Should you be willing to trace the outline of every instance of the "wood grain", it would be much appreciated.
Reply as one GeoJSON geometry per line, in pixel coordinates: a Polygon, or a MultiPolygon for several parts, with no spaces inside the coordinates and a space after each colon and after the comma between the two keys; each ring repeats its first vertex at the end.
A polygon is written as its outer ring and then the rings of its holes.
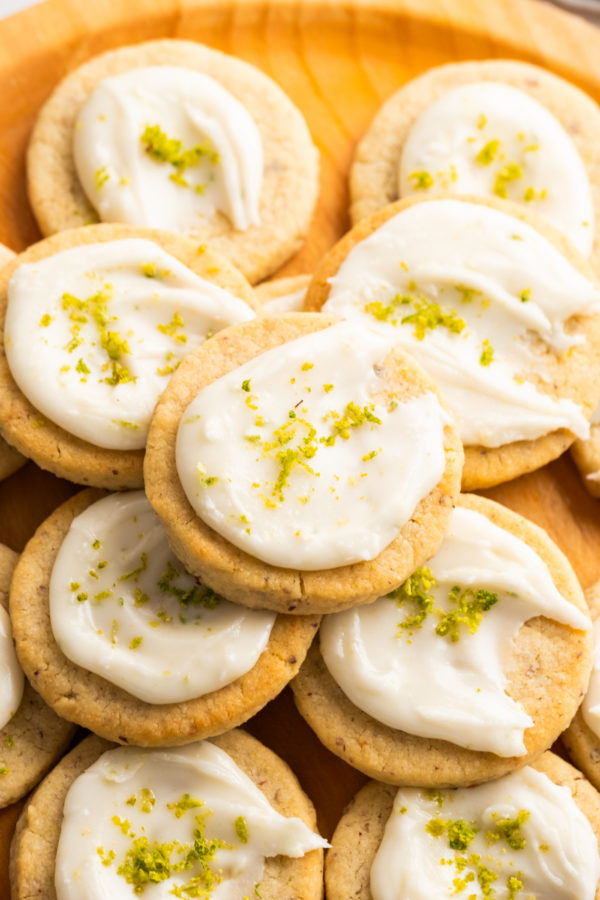
{"type": "MultiPolygon", "coordinates": [[[[0,79],[3,101],[0,111],[0,241],[19,251],[40,237],[26,200],[24,157],[28,138],[37,111],[60,78],[94,54],[113,47],[165,36],[198,40],[250,61],[276,80],[302,110],[322,154],[321,196],[307,244],[280,274],[311,272],[322,255],[347,228],[347,175],[353,149],[380,103],[405,81],[433,65],[466,59],[517,58],[540,64],[572,80],[600,101],[600,32],[568,14],[529,0],[356,0],[130,0],[48,1],[0,23],[0,79]]],[[[584,587],[600,577],[600,506],[587,495],[569,458],[565,456],[543,470],[485,492],[546,528],[570,559],[584,587]]],[[[365,779],[325,751],[297,714],[287,690],[252,721],[249,729],[289,761],[317,806],[322,832],[330,834],[346,802],[365,779]]],[[[29,465],[0,485],[0,540],[20,551],[38,523],[75,488],[29,465]]],[[[7,852],[18,809],[13,807],[0,814],[0,900],[8,900],[7,852]]]]}

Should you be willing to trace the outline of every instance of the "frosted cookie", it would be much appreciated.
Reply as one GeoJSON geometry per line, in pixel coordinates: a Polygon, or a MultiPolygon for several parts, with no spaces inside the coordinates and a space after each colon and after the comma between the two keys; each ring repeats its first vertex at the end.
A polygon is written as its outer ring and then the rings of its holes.
{"type": "Polygon", "coordinates": [[[97,57],[67,76],[42,109],[31,140],[28,158],[29,197],[44,235],[99,220],[170,229],[208,243],[231,260],[254,283],[274,271],[300,247],[307,231],[318,192],[318,154],[301,113],[272,80],[250,64],[194,42],[175,40],[160,40],[114,50],[97,57]]]}
{"type": "Polygon", "coordinates": [[[68,500],[47,519],[28,543],[15,573],[10,596],[16,645],[26,673],[41,695],[61,716],[114,741],[152,747],[182,744],[225,731],[247,720],[282,690],[299,669],[318,625],[318,617],[287,617],[233,606],[190,576],[169,549],[161,524],[142,492],[103,496],[89,489],[68,500]]]}
{"type": "Polygon", "coordinates": [[[0,545],[0,795],[0,808],[4,808],[24,796],[44,775],[66,749],[76,730],[73,726],[57,716],[25,680],[13,646],[11,625],[8,613],[8,595],[11,578],[18,559],[18,555],[4,545],[0,545]]]}
{"type": "Polygon", "coordinates": [[[585,601],[569,563],[541,529],[498,504],[477,496],[461,495],[439,551],[398,589],[367,606],[325,617],[320,631],[320,649],[315,644],[292,686],[299,711],[329,750],[366,774],[389,783],[437,787],[462,786],[491,779],[523,766],[551,745],[571,719],[585,691],[591,665],[591,632],[585,601]]]}
{"type": "Polygon", "coordinates": [[[548,751],[529,767],[488,784],[454,791],[434,792],[412,788],[397,789],[372,781],[356,795],[337,826],[327,858],[325,875],[327,900],[391,900],[402,896],[417,900],[451,896],[505,900],[550,896],[555,900],[594,900],[599,897],[600,857],[597,850],[600,831],[600,795],[571,765],[548,751]]]}
{"type": "Polygon", "coordinates": [[[109,488],[141,487],[143,456],[148,424],[157,398],[184,355],[220,328],[254,317],[255,300],[248,282],[228,261],[178,235],[117,225],[99,225],[59,234],[31,247],[0,272],[0,327],[3,333],[3,351],[0,357],[0,428],[6,439],[42,467],[74,482],[109,488]]]}
{"type": "Polygon", "coordinates": [[[581,475],[584,484],[589,493],[595,497],[600,497],[600,404],[594,412],[590,420],[590,434],[588,440],[576,440],[571,447],[571,455],[581,475]]]}
{"type": "Polygon", "coordinates": [[[596,308],[600,295],[591,267],[560,237],[541,222],[506,202],[437,197],[429,200],[404,199],[362,221],[325,256],[309,288],[304,308],[353,319],[361,326],[374,328],[414,356],[436,382],[458,424],[465,451],[463,490],[487,487],[539,468],[562,453],[577,437],[586,438],[600,387],[600,317],[596,308]]]}
{"type": "Polygon", "coordinates": [[[588,688],[582,703],[571,723],[561,738],[572,760],[584,773],[596,788],[600,789],[600,704],[599,700],[600,682],[600,583],[596,583],[586,590],[585,594],[593,621],[595,647],[592,672],[588,688]]]}
{"type": "Polygon", "coordinates": [[[600,206],[600,163],[594,150],[600,140],[600,110],[595,102],[579,89],[546,70],[514,60],[466,62],[435,67],[402,87],[384,104],[359,145],[351,172],[352,220],[356,222],[401,197],[443,192],[506,198],[544,217],[550,224],[567,236],[584,256],[597,255],[600,249],[598,221],[600,206]]]}
{"type": "Polygon", "coordinates": [[[294,313],[256,320],[225,330],[185,359],[155,410],[148,441],[145,471],[147,496],[163,521],[172,546],[187,568],[236,603],[298,614],[330,611],[369,601],[399,583],[439,546],[458,485],[462,456],[456,433],[430,382],[408,357],[393,349],[374,332],[323,316],[294,313]]]}
{"type": "Polygon", "coordinates": [[[308,275],[298,275],[263,283],[255,288],[255,296],[262,304],[262,309],[265,314],[276,314],[302,311],[305,295],[312,276],[308,275]]]}
{"type": "MultiPolygon", "coordinates": [[[[26,458],[0,437],[0,481],[12,474],[26,463],[26,458]]],[[[6,265],[14,259],[15,253],[4,245],[0,244],[0,268],[6,265]]]]}
{"type": "Polygon", "coordinates": [[[108,894],[118,900],[143,892],[153,882],[162,896],[195,897],[254,896],[269,900],[290,896],[298,900],[320,900],[322,894],[323,852],[326,842],[315,833],[315,811],[288,766],[269,749],[242,731],[236,730],[213,740],[168,751],[149,751],[136,748],[115,748],[93,736],[84,741],[47,777],[21,815],[11,849],[11,880],[15,900],[23,900],[36,892],[48,900],[98,900],[108,894]],[[94,800],[91,814],[85,810],[91,796],[94,800]]]}

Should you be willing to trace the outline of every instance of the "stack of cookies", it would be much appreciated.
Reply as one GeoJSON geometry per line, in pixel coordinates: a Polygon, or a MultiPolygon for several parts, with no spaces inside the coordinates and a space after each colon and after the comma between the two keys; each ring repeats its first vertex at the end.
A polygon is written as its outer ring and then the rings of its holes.
{"type": "MultiPolygon", "coordinates": [[[[323,892],[323,847],[312,805],[283,761],[239,728],[291,682],[299,711],[326,747],[371,779],[339,822],[325,867],[330,899],[600,897],[600,796],[578,771],[547,751],[562,733],[577,763],[598,787],[598,685],[578,713],[595,660],[589,607],[570,564],[543,531],[504,507],[471,493],[537,469],[577,442],[587,460],[600,394],[600,291],[597,284],[600,164],[589,148],[600,138],[600,110],[574,87],[532,66],[506,62],[445,66],[408,84],[385,104],[358,148],[351,178],[353,228],[307,277],[263,283],[302,245],[318,194],[318,155],[302,116],[276,85],[249,65],[189,41],[160,41],[104,53],[68,76],[40,112],[28,154],[29,198],[45,238],[0,269],[0,429],[8,448],[84,488],[43,521],[18,560],[7,550],[5,587],[11,619],[3,612],[8,699],[0,715],[7,752],[0,776],[8,804],[31,788],[71,743],[75,724],[92,732],[54,768],[25,807],[12,844],[11,881],[15,899],[153,896],[317,900],[323,892]],[[44,761],[32,772],[24,734],[32,724],[44,734],[44,761]]],[[[592,491],[600,461],[581,466],[592,491]]]]}

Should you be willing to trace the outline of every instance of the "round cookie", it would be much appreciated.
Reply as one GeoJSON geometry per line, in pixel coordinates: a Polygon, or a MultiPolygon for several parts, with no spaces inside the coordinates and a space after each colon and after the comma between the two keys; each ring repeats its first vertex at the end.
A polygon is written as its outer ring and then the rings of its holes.
{"type": "MultiPolygon", "coordinates": [[[[351,219],[354,224],[398,199],[398,169],[405,142],[416,120],[431,104],[455,87],[482,82],[496,82],[517,88],[537,101],[559,121],[575,145],[588,175],[595,214],[595,236],[592,259],[600,253],[600,163],[594,150],[600,140],[600,111],[596,103],[578,88],[556,75],[537,66],[514,60],[483,60],[448,64],[431,69],[404,85],[383,104],[358,146],[350,175],[351,197],[351,219]]],[[[453,191],[451,183],[447,190],[453,191]]]]}
{"type": "Polygon", "coordinates": [[[305,294],[312,277],[308,275],[298,275],[262,283],[255,288],[255,295],[262,305],[263,312],[270,315],[282,313],[302,311],[305,294]]]}
{"type": "MultiPolygon", "coordinates": [[[[56,475],[81,484],[118,490],[143,486],[143,450],[116,450],[99,447],[70,433],[41,414],[24,395],[13,379],[3,345],[0,354],[0,430],[8,442],[45,469],[56,475]]],[[[0,338],[3,342],[7,303],[7,287],[12,276],[21,265],[43,260],[68,249],[135,237],[149,239],[184,264],[196,275],[230,292],[253,309],[258,309],[252,290],[243,276],[225,259],[185,238],[165,232],[133,228],[121,225],[98,225],[60,233],[33,245],[0,271],[0,338]]]]}
{"type": "Polygon", "coordinates": [[[76,174],[71,140],[81,107],[102,79],[145,66],[174,66],[186,68],[211,76],[245,106],[257,125],[263,143],[264,172],[260,203],[260,225],[252,225],[245,231],[235,231],[225,215],[218,212],[213,221],[192,235],[195,239],[209,242],[216,251],[231,259],[252,283],[260,281],[280,266],[300,247],[307,232],[318,192],[318,154],[301,114],[276,84],[259,70],[245,62],[194,42],[177,40],[159,40],[113,50],[91,60],[65,78],[43,108],[33,132],[28,155],[28,186],[31,203],[42,232],[47,234],[97,221],[97,216],[84,193],[76,174]]]}
{"type": "Polygon", "coordinates": [[[220,689],[194,699],[176,703],[152,704],[136,698],[123,689],[72,662],[61,651],[53,635],[49,610],[49,581],[58,551],[73,519],[104,494],[95,490],[85,490],[66,501],[40,526],[25,548],[15,572],[11,590],[11,613],[17,652],[28,677],[49,705],[63,717],[115,742],[146,746],[180,745],[221,733],[246,721],[279,693],[298,671],[319,624],[317,616],[296,617],[280,616],[276,619],[267,646],[252,669],[220,689]]]}
{"type": "MultiPolygon", "coordinates": [[[[595,787],[600,790],[600,738],[593,732],[584,719],[581,708],[579,708],[569,726],[561,736],[561,740],[574,764],[578,766],[595,787]]],[[[600,613],[600,582],[588,588],[585,593],[592,618],[595,621],[600,613]]]]}
{"type": "MultiPolygon", "coordinates": [[[[0,437],[0,481],[12,474],[24,465],[27,460],[24,456],[17,451],[3,439],[0,437]]],[[[6,246],[0,244],[0,268],[4,267],[14,259],[16,254],[6,246]]]]}
{"type": "MultiPolygon", "coordinates": [[[[74,726],[58,717],[26,681],[22,700],[15,714],[0,731],[0,808],[10,805],[25,795],[45,774],[66,750],[75,732],[74,726]]],[[[8,597],[11,578],[19,556],[5,545],[0,545],[0,605],[8,611],[8,597]]]]}
{"type": "MultiPolygon", "coordinates": [[[[298,614],[328,612],[371,601],[399,583],[435,550],[441,541],[460,476],[461,452],[454,428],[448,424],[443,428],[446,463],[443,477],[429,494],[422,499],[398,535],[374,559],[328,569],[298,571],[266,563],[235,546],[203,522],[194,512],[179,480],[175,459],[177,432],[184,410],[202,388],[264,352],[304,336],[332,326],[338,321],[331,317],[291,313],[284,316],[267,317],[227,329],[185,358],[156,407],[149,434],[144,475],[148,498],[163,522],[174,551],[190,571],[232,601],[248,606],[298,614]]],[[[400,401],[434,390],[430,382],[408,357],[391,350],[385,358],[385,376],[400,401]]]]}
{"type": "MultiPolygon", "coordinates": [[[[533,228],[553,245],[591,284],[596,281],[594,272],[589,263],[574,250],[565,238],[536,216],[507,201],[466,196],[451,198],[436,195],[428,198],[408,198],[392,204],[364,219],[342,238],[324,257],[308,289],[305,304],[306,311],[330,311],[325,307],[332,289],[332,281],[351,252],[397,215],[422,205],[448,199],[457,203],[474,204],[507,214],[533,228]]],[[[576,330],[586,336],[586,341],[560,355],[553,353],[539,340],[544,348],[543,360],[551,376],[537,376],[535,372],[528,370],[523,380],[531,381],[540,392],[575,401],[589,419],[595,409],[600,381],[598,377],[600,370],[600,318],[596,315],[574,315],[567,321],[566,331],[576,330]]],[[[513,441],[496,446],[465,444],[465,460],[462,479],[462,490],[467,491],[490,487],[539,468],[562,454],[574,441],[575,435],[566,428],[561,428],[534,439],[513,441]]]]}
{"type": "MultiPolygon", "coordinates": [[[[413,735],[384,724],[357,707],[345,694],[330,673],[315,642],[292,686],[297,709],[330,751],[367,775],[392,784],[437,788],[469,785],[493,779],[520,768],[537,757],[551,745],[571,719],[586,688],[591,660],[591,635],[541,616],[527,620],[511,647],[509,662],[505,667],[509,696],[521,704],[534,723],[524,734],[525,755],[519,756],[499,756],[493,753],[473,750],[441,739],[413,735]]],[[[494,502],[474,495],[460,495],[457,506],[481,513],[496,525],[526,542],[545,563],[560,594],[582,611],[587,610],[579,585],[567,560],[542,530],[522,517],[494,502]]]]}
{"type": "MultiPolygon", "coordinates": [[[[351,897],[355,900],[373,900],[370,884],[370,873],[374,858],[383,837],[385,827],[391,813],[397,788],[377,782],[371,782],[358,792],[345,811],[332,838],[332,846],[327,856],[325,871],[326,893],[328,900],[346,900],[351,897]]],[[[546,752],[532,764],[533,768],[546,775],[556,784],[569,787],[576,804],[589,821],[600,841],[600,798],[594,788],[571,766],[552,753],[546,752]]],[[[600,887],[596,893],[596,898],[600,898],[600,887]]]]}
{"type": "Polygon", "coordinates": [[[600,498],[600,423],[595,421],[596,415],[594,415],[590,424],[590,437],[586,440],[577,440],[572,444],[570,449],[571,455],[581,475],[585,487],[592,496],[600,498]]]}
{"type": "MultiPolygon", "coordinates": [[[[60,834],[63,804],[70,786],[100,755],[114,746],[92,735],[78,745],[49,775],[33,796],[20,817],[11,848],[10,875],[14,900],[23,900],[37,894],[48,900],[56,900],[54,881],[55,858],[60,834]]],[[[317,823],[314,808],[287,764],[266,747],[243,731],[237,729],[212,740],[215,745],[229,754],[246,775],[259,787],[273,807],[284,816],[299,816],[313,831],[317,823]]],[[[316,850],[298,859],[280,856],[266,858],[260,890],[262,900],[281,900],[283,891],[298,900],[320,900],[322,894],[323,852],[316,850]]]]}

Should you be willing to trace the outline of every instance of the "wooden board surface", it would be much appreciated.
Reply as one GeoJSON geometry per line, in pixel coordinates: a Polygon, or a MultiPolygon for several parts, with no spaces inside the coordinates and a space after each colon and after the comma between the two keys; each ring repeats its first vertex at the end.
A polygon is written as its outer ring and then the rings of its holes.
{"type": "MultiPolygon", "coordinates": [[[[77,0],[52,0],[0,23],[0,241],[19,251],[40,237],[26,199],[24,150],[37,111],[61,77],[91,56],[109,48],[164,36],[198,40],[250,61],[275,79],[302,110],[322,154],[322,192],[308,242],[281,274],[310,272],[323,254],[347,228],[347,175],[354,146],[382,101],[406,80],[437,64],[466,59],[517,58],[540,64],[574,81],[600,102],[600,31],[571,16],[533,0],[344,0],[305,0],[272,2],[253,0],[97,0],[85,4],[77,0]]],[[[569,557],[584,588],[600,577],[600,504],[588,496],[568,455],[540,471],[485,492],[543,526],[569,557]]],[[[345,803],[365,779],[323,749],[296,712],[288,689],[251,722],[248,728],[290,763],[317,807],[322,832],[329,836],[345,803]]],[[[42,472],[31,463],[0,485],[0,541],[20,551],[35,528],[76,487],[42,472]]],[[[0,900],[9,899],[7,864],[9,843],[18,807],[0,813],[0,900]]]]}

